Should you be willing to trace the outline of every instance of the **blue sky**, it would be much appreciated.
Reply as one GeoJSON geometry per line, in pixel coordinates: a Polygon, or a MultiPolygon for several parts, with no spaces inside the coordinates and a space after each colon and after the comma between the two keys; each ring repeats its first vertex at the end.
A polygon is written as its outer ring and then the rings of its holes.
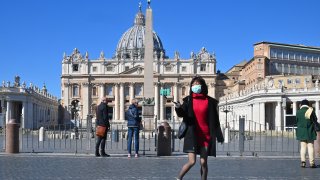
{"type": "MultiPolygon", "coordinates": [[[[77,47],[83,55],[87,50],[91,59],[97,59],[102,49],[108,58],[113,56],[119,39],[124,32],[133,25],[134,16],[138,11],[138,0],[3,0],[0,3],[0,56],[1,60],[0,81],[13,81],[15,75],[20,75],[21,79],[28,84],[31,82],[36,85],[42,87],[43,83],[47,85],[48,91],[59,98],[60,92],[61,61],[64,52],[71,54],[73,49],[77,47]]],[[[293,44],[303,44],[309,46],[320,46],[319,0],[272,0],[264,1],[242,0],[151,0],[154,17],[154,29],[161,39],[168,56],[173,57],[174,51],[179,51],[181,58],[188,58],[191,51],[199,52],[202,46],[210,52],[215,52],[217,59],[217,68],[223,72],[245,59],[250,59],[253,55],[253,44],[262,41],[266,41],[293,44]]],[[[146,0],[141,0],[144,13],[147,5],[146,0]]]]}

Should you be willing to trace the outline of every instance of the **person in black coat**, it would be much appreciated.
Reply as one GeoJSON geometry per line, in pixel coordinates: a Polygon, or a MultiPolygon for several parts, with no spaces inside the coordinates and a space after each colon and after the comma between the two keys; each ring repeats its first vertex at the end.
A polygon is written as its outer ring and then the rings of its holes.
{"type": "Polygon", "coordinates": [[[97,139],[95,150],[95,156],[99,157],[100,156],[108,157],[111,155],[106,154],[105,151],[105,145],[107,136],[107,132],[109,128],[110,130],[110,125],[108,117],[107,99],[104,97],[101,99],[101,103],[97,106],[96,113],[96,126],[102,126],[106,127],[105,135],[102,137],[98,136],[97,139]],[[101,152],[101,156],[99,152],[99,147],[100,147],[101,152]]]}
{"type": "Polygon", "coordinates": [[[217,107],[218,105],[218,101],[212,97],[208,96],[208,88],[204,79],[199,76],[195,76],[192,80],[190,84],[190,95],[184,98],[182,105],[177,101],[175,111],[179,117],[183,117],[183,121],[187,124],[187,129],[186,133],[184,137],[184,142],[183,151],[188,154],[188,161],[182,168],[177,179],[182,179],[187,172],[191,169],[196,162],[196,155],[199,154],[200,156],[200,163],[201,167],[200,171],[201,175],[201,179],[207,179],[208,169],[207,164],[207,160],[208,156],[216,156],[216,141],[223,143],[224,140],[220,126],[218,111],[217,107]]]}

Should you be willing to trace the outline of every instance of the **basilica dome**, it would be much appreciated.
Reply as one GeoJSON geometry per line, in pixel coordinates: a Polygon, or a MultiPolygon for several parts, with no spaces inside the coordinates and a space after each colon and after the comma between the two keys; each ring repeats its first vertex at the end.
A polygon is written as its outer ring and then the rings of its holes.
{"type": "MultiPolygon", "coordinates": [[[[146,30],[145,25],[145,17],[141,11],[141,6],[140,9],[135,18],[133,27],[130,28],[123,34],[118,43],[116,51],[116,57],[121,58],[132,58],[130,59],[139,58],[143,58],[144,56],[145,31],[146,30]]],[[[153,31],[154,53],[158,57],[163,56],[165,52],[161,41],[158,35],[153,31]]]]}

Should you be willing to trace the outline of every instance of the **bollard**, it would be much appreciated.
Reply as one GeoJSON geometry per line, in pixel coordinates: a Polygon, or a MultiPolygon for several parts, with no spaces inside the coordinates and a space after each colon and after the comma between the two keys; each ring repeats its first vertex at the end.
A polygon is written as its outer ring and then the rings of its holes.
{"type": "Polygon", "coordinates": [[[112,138],[113,142],[119,142],[119,130],[117,129],[113,130],[112,131],[112,138]]]}
{"type": "Polygon", "coordinates": [[[6,153],[19,153],[19,123],[16,123],[15,119],[10,119],[6,126],[6,153]]]}
{"type": "Polygon", "coordinates": [[[170,156],[172,154],[171,147],[171,137],[172,133],[171,132],[171,128],[167,122],[165,122],[161,124],[162,125],[158,127],[158,132],[157,149],[157,156],[170,156]]]}
{"type": "Polygon", "coordinates": [[[44,127],[40,127],[39,132],[39,142],[40,142],[44,141],[44,127]]]}

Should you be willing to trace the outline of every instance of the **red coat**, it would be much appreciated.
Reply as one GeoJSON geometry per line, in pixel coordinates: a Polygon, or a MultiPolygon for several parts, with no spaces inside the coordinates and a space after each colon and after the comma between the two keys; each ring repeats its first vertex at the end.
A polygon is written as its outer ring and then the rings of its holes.
{"type": "MultiPolygon", "coordinates": [[[[187,130],[186,134],[184,138],[184,144],[183,151],[187,153],[192,152],[199,154],[196,136],[195,131],[195,117],[193,109],[192,96],[188,96],[183,99],[183,101],[182,106],[179,108],[175,108],[176,112],[179,117],[183,117],[183,121],[185,121],[188,127],[187,130]]],[[[210,139],[208,149],[208,155],[211,156],[216,156],[216,141],[220,142],[224,142],[224,140],[220,126],[219,116],[217,111],[218,101],[212,97],[208,96],[208,112],[207,116],[209,129],[210,133],[210,139]]]]}

